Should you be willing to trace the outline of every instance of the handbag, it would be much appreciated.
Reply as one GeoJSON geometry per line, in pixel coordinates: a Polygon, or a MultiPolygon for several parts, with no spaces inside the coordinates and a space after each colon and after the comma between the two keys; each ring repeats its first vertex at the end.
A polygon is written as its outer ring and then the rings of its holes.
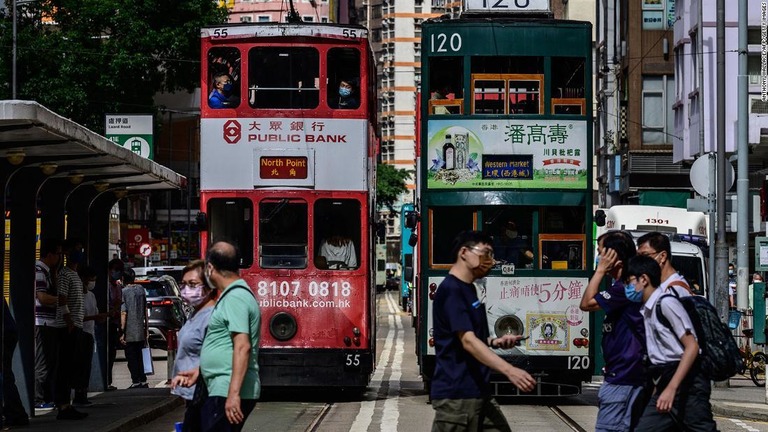
{"type": "Polygon", "coordinates": [[[154,368],[151,350],[149,347],[142,348],[143,367],[145,375],[154,375],[154,368]]]}

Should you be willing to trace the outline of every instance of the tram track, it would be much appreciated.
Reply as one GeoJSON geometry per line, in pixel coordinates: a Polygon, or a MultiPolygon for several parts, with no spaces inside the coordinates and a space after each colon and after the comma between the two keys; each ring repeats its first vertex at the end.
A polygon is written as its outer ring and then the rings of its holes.
{"type": "Polygon", "coordinates": [[[326,403],[310,424],[309,424],[305,430],[305,432],[316,432],[320,430],[321,423],[325,418],[332,407],[334,403],[326,403]]]}
{"type": "Polygon", "coordinates": [[[547,407],[564,423],[572,430],[576,432],[588,432],[584,428],[580,426],[577,422],[558,407],[558,406],[551,405],[547,407]]]}

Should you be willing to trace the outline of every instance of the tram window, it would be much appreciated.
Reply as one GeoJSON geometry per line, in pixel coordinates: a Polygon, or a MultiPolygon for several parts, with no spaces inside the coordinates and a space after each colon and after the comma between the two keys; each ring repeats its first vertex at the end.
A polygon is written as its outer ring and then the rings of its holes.
{"type": "Polygon", "coordinates": [[[490,206],[481,208],[483,221],[483,230],[491,235],[494,241],[494,250],[498,268],[505,264],[512,264],[518,269],[533,268],[534,258],[534,249],[532,240],[534,212],[535,208],[531,207],[511,206],[490,206]]]}
{"type": "Polygon", "coordinates": [[[551,62],[552,66],[552,114],[562,114],[585,115],[586,111],[585,88],[585,67],[586,59],[583,57],[553,57],[551,62]]]}
{"type": "Polygon", "coordinates": [[[471,58],[471,74],[544,74],[544,64],[543,57],[531,56],[518,56],[514,57],[504,56],[475,56],[471,58]]]}
{"type": "Polygon", "coordinates": [[[543,207],[540,211],[541,219],[539,239],[540,247],[540,268],[545,269],[564,270],[585,269],[585,244],[585,208],[576,206],[568,207],[552,207],[543,207]]]}
{"type": "Polygon", "coordinates": [[[208,87],[209,91],[208,102],[210,108],[235,108],[239,106],[241,98],[240,86],[241,78],[241,61],[240,52],[237,48],[229,47],[215,47],[208,50],[208,87]]]}
{"type": "Polygon", "coordinates": [[[464,207],[436,207],[429,210],[430,242],[430,266],[449,266],[455,262],[456,257],[452,255],[452,247],[453,241],[458,234],[464,231],[475,229],[476,214],[472,208],[464,207]]]}
{"type": "Polygon", "coordinates": [[[463,114],[463,57],[432,57],[429,61],[429,68],[430,72],[429,81],[430,94],[429,107],[428,111],[430,115],[463,114]]]}
{"type": "Polygon", "coordinates": [[[314,260],[316,268],[324,270],[343,270],[354,269],[360,267],[361,233],[361,225],[360,202],[353,199],[318,199],[314,205],[314,243],[315,247],[314,260]]]}
{"type": "Polygon", "coordinates": [[[308,224],[308,205],[304,200],[285,199],[264,199],[259,204],[259,264],[261,268],[306,268],[308,260],[308,244],[307,240],[308,224]]]}
{"type": "Polygon", "coordinates": [[[245,269],[253,264],[253,207],[250,199],[238,198],[215,198],[209,200],[207,204],[207,211],[210,224],[210,244],[220,241],[225,241],[238,246],[241,258],[240,266],[245,269]]]}
{"type": "Polygon", "coordinates": [[[360,53],[357,49],[349,48],[333,48],[328,51],[327,76],[328,81],[327,88],[328,92],[327,99],[330,107],[336,109],[355,109],[359,107],[361,102],[361,95],[360,82],[361,72],[360,53]]]}
{"type": "Polygon", "coordinates": [[[254,108],[269,109],[309,109],[316,108],[319,103],[319,53],[315,48],[307,47],[256,47],[249,51],[248,93],[249,105],[254,108]]]}

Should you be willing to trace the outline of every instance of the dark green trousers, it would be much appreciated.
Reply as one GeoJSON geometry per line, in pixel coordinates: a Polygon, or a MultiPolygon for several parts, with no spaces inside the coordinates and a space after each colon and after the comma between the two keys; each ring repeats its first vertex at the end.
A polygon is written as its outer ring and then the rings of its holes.
{"type": "Polygon", "coordinates": [[[431,432],[463,432],[492,431],[511,432],[510,427],[497,402],[492,398],[485,399],[447,399],[433,400],[432,405],[436,412],[431,432]]]}

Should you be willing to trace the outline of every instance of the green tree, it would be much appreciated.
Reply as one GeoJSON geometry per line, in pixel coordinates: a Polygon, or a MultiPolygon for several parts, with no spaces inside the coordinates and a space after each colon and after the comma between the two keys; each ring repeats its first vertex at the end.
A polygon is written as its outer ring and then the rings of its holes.
{"type": "MultiPolygon", "coordinates": [[[[191,91],[199,86],[200,66],[200,27],[225,23],[227,18],[226,9],[220,8],[215,0],[36,0],[18,5],[17,72],[17,91],[19,99],[34,100],[60,114],[99,132],[104,132],[104,113],[140,113],[155,112],[153,97],[159,92],[191,91]]],[[[0,90],[0,96],[7,100],[11,95],[11,19],[10,4],[2,21],[0,36],[4,48],[0,63],[0,83],[6,83],[0,90]]]]}
{"type": "Polygon", "coordinates": [[[393,205],[399,198],[402,194],[407,193],[406,180],[411,176],[412,172],[407,170],[397,168],[391,165],[385,164],[377,164],[377,185],[376,197],[378,209],[380,210],[386,207],[391,211],[394,211],[393,205]]]}

